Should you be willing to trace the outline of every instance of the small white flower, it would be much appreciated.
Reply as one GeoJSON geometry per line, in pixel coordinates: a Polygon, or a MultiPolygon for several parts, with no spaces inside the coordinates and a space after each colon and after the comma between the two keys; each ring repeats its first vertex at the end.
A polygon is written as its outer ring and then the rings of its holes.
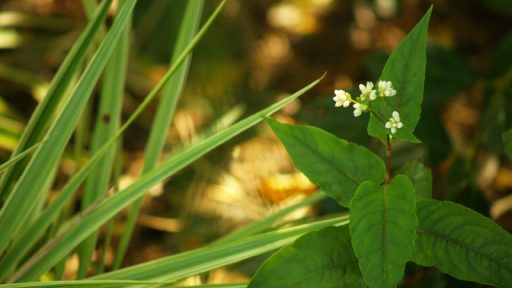
{"type": "Polygon", "coordinates": [[[392,116],[385,124],[385,126],[386,128],[391,130],[391,134],[394,134],[398,131],[396,130],[403,127],[403,123],[400,121],[400,117],[398,112],[397,111],[393,111],[392,116]]]}
{"type": "Polygon", "coordinates": [[[341,107],[339,106],[347,107],[350,105],[351,95],[347,92],[343,90],[334,90],[335,95],[333,98],[333,99],[336,103],[335,102],[335,107],[341,107]]]}
{"type": "Polygon", "coordinates": [[[361,92],[360,99],[363,100],[369,99],[371,101],[375,100],[377,97],[376,91],[373,89],[374,85],[372,82],[368,82],[367,81],[366,86],[362,84],[359,84],[359,88],[361,92]]]}
{"type": "Polygon", "coordinates": [[[354,110],[355,108],[354,113],[353,111],[355,117],[359,117],[362,113],[368,110],[368,106],[360,103],[357,103],[353,105],[354,110]]]}
{"type": "Polygon", "coordinates": [[[396,95],[396,90],[393,88],[392,83],[391,81],[379,81],[378,84],[378,95],[381,97],[390,97],[396,95]]]}

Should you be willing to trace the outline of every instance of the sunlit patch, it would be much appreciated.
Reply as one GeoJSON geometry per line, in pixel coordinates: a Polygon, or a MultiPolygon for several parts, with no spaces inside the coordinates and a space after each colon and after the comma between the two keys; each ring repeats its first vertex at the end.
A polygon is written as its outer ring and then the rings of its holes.
{"type": "Polygon", "coordinates": [[[252,73],[251,85],[256,89],[260,89],[266,86],[276,71],[276,67],[287,61],[292,54],[290,43],[288,37],[283,33],[267,33],[264,38],[257,42],[254,46],[253,60],[255,68],[252,73]]]}
{"type": "Polygon", "coordinates": [[[23,39],[22,35],[16,32],[12,31],[0,31],[0,49],[10,49],[19,47],[23,43],[23,39]]]}
{"type": "Polygon", "coordinates": [[[287,1],[274,5],[268,10],[267,15],[268,22],[274,27],[286,30],[287,32],[301,35],[313,33],[319,28],[319,17],[329,6],[332,2],[332,0],[310,0],[308,1],[287,1]]]}
{"type": "Polygon", "coordinates": [[[377,23],[375,14],[371,7],[363,4],[359,4],[354,7],[354,23],[350,30],[350,37],[353,47],[360,50],[367,49],[371,47],[372,43],[372,37],[371,32],[373,28],[377,23]]]}
{"type": "Polygon", "coordinates": [[[317,186],[310,181],[303,173],[297,172],[298,173],[284,174],[279,174],[270,176],[262,179],[261,184],[261,190],[264,196],[270,200],[275,203],[280,202],[288,198],[293,195],[298,194],[310,194],[317,190],[317,186]]]}
{"type": "Polygon", "coordinates": [[[397,11],[397,0],[376,0],[375,3],[375,9],[379,16],[387,18],[391,17],[395,15],[397,11]]]}

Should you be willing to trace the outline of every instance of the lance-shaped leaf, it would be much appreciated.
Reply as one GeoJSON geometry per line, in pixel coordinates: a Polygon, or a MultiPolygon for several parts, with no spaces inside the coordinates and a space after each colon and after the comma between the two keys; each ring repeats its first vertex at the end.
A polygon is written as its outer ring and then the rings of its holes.
{"type": "Polygon", "coordinates": [[[364,147],[350,143],[318,128],[305,126],[282,124],[269,118],[267,122],[284,145],[295,164],[312,182],[320,186],[325,193],[334,198],[343,206],[348,207],[351,199],[359,184],[367,179],[380,184],[385,178],[385,165],[381,159],[364,147]]]}
{"type": "Polygon", "coordinates": [[[401,174],[408,176],[411,181],[414,187],[416,194],[416,201],[432,198],[432,174],[431,170],[419,162],[415,161],[407,163],[401,168],[396,173],[401,174]]]}
{"type": "Polygon", "coordinates": [[[391,97],[384,97],[374,102],[372,107],[376,115],[372,114],[368,126],[368,133],[373,136],[384,140],[389,131],[383,124],[391,117],[393,111],[398,111],[403,125],[393,137],[395,138],[412,142],[420,142],[413,134],[421,113],[421,104],[423,99],[426,64],[426,49],[428,25],[432,9],[431,7],[421,20],[401,43],[388,59],[379,80],[391,81],[397,92],[395,96],[391,97]]]}
{"type": "Polygon", "coordinates": [[[446,201],[425,200],[418,202],[417,213],[419,220],[418,234],[412,260],[422,266],[434,266],[443,272],[460,279],[494,285],[500,287],[512,287],[512,236],[490,219],[485,217],[470,209],[458,204],[446,201]]]}
{"type": "Polygon", "coordinates": [[[409,179],[403,175],[397,175],[390,184],[383,187],[369,181],[363,182],[357,190],[351,202],[350,221],[353,248],[359,260],[359,267],[369,287],[396,287],[403,276],[406,262],[410,260],[416,236],[417,221],[415,203],[415,194],[413,186],[409,179]]]}
{"type": "Polygon", "coordinates": [[[360,273],[356,258],[351,245],[349,231],[347,227],[328,227],[319,231],[311,232],[299,238],[292,245],[282,249],[266,260],[254,276],[248,287],[251,288],[262,287],[266,288],[297,287],[348,287],[352,288],[361,287],[367,287],[360,273]]]}

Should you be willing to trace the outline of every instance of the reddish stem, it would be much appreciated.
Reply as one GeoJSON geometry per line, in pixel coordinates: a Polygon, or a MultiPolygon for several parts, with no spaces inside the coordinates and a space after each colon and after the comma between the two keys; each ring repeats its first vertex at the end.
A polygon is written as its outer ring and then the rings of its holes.
{"type": "Polygon", "coordinates": [[[391,178],[391,164],[392,152],[391,139],[390,135],[387,135],[386,152],[386,176],[384,184],[388,184],[390,182],[391,178]]]}

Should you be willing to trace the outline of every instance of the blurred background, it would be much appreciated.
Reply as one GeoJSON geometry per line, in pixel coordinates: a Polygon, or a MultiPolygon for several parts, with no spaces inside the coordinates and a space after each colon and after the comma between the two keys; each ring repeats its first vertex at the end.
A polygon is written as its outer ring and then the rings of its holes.
{"type": "MultiPolygon", "coordinates": [[[[416,131],[422,145],[395,144],[393,164],[396,170],[408,161],[420,160],[433,170],[433,198],[459,202],[491,217],[506,229],[512,232],[512,163],[503,149],[501,134],[512,127],[512,0],[462,0],[440,1],[411,0],[231,0],[194,52],[187,84],[168,135],[164,158],[178,149],[208,134],[205,129],[215,123],[221,127],[277,101],[327,72],[327,76],[311,91],[275,116],[284,122],[314,125],[383,154],[383,146],[366,135],[366,119],[354,119],[351,111],[333,108],[333,89],[349,89],[361,82],[376,80],[389,54],[430,7],[434,5],[429,31],[428,63],[422,117],[416,131]]],[[[202,246],[234,229],[290,205],[316,191],[316,187],[294,168],[284,149],[265,125],[260,125],[201,159],[168,181],[148,192],[124,265],[130,265],[202,246]]],[[[0,4],[0,161],[7,160],[37,103],[44,97],[49,82],[87,21],[79,0],[2,0],[0,4]]],[[[128,116],[166,71],[185,0],[139,1],[133,20],[131,56],[123,108],[124,115],[128,116]]],[[[144,147],[157,105],[156,101],[137,121],[124,137],[121,185],[127,185],[141,174],[144,147]]],[[[436,271],[409,265],[403,287],[485,287],[455,280],[436,271]]],[[[76,138],[64,157],[54,189],[55,193],[87,158],[88,140],[78,142],[76,138]],[[76,159],[77,148],[83,157],[76,159]]],[[[264,258],[259,258],[211,272],[209,282],[243,281],[249,278],[264,258]]],[[[317,205],[297,211],[288,221],[343,211],[329,199],[317,205]]],[[[205,18],[212,10],[217,1],[206,1],[205,18]]],[[[86,120],[77,128],[88,133],[92,123],[86,120]]],[[[72,276],[74,259],[70,259],[67,273],[72,276]]],[[[186,279],[185,284],[199,283],[200,279],[186,279]]],[[[88,106],[94,115],[96,102],[92,101],[88,106]]],[[[123,230],[122,218],[114,231],[123,230]]]]}

